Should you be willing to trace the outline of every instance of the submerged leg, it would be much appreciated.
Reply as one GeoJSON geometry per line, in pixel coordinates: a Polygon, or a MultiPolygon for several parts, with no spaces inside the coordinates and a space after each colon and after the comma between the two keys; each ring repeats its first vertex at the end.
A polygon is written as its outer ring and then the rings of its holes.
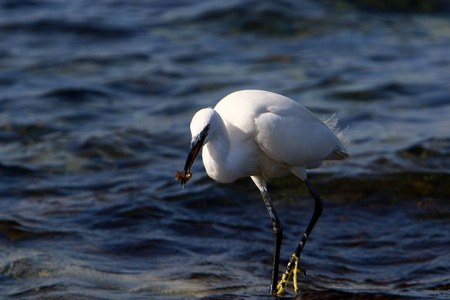
{"type": "Polygon", "coordinates": [[[272,221],[273,227],[273,231],[275,238],[275,243],[273,255],[272,280],[270,289],[270,293],[276,295],[277,293],[277,286],[279,266],[279,262],[280,252],[283,235],[283,229],[275,210],[273,206],[272,202],[266,189],[264,187],[261,192],[263,199],[272,221]]]}
{"type": "Polygon", "coordinates": [[[283,294],[289,280],[293,272],[294,276],[293,281],[295,292],[298,293],[297,279],[297,275],[300,270],[305,274],[306,274],[303,268],[301,267],[299,262],[301,253],[317,221],[321,215],[323,210],[323,203],[321,199],[317,193],[305,177],[304,181],[315,201],[314,213],[304,234],[294,253],[292,255],[286,269],[285,273],[283,273],[282,278],[277,287],[277,295],[283,294]]]}

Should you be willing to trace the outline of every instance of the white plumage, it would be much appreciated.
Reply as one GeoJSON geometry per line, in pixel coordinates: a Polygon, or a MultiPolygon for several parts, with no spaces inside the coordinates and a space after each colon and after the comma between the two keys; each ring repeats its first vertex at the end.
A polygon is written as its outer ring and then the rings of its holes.
{"type": "Polygon", "coordinates": [[[245,90],[232,93],[221,100],[213,109],[209,108],[203,109],[196,113],[191,122],[191,129],[192,137],[196,137],[208,123],[211,127],[207,141],[205,141],[202,155],[204,165],[209,176],[216,181],[226,183],[232,182],[242,177],[255,176],[265,179],[284,176],[291,172],[303,180],[306,176],[306,169],[319,167],[324,160],[337,159],[342,159],[348,156],[343,144],[331,129],[308,110],[296,102],[284,96],[270,92],[257,90],[245,90]]]}

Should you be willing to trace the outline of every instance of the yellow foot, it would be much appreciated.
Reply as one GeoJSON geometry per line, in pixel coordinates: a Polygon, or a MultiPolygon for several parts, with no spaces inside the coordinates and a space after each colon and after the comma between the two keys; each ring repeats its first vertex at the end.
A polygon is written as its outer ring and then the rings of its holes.
{"type": "Polygon", "coordinates": [[[305,271],[301,266],[299,262],[299,259],[295,253],[291,256],[291,257],[286,269],[286,270],[283,274],[281,279],[277,286],[276,296],[282,296],[284,293],[291,276],[293,273],[293,282],[295,293],[299,293],[298,284],[297,285],[298,276],[297,276],[299,272],[300,272],[306,275],[305,271]]]}

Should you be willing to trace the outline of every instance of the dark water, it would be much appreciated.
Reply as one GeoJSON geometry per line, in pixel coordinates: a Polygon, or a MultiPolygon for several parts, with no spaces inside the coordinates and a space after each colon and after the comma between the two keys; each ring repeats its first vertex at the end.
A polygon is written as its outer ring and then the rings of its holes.
{"type": "MultiPolygon", "coordinates": [[[[0,2],[0,294],[9,299],[272,299],[268,296],[273,240],[270,220],[256,188],[247,178],[227,186],[208,179],[199,160],[193,170],[194,176],[184,191],[174,179],[175,170],[183,168],[190,138],[188,123],[197,109],[212,105],[232,91],[251,88],[267,89],[296,99],[323,118],[336,112],[352,143],[347,146],[352,159],[310,173],[311,182],[324,198],[325,209],[301,257],[308,275],[301,278],[299,299],[450,299],[450,46],[450,8],[446,1],[394,1],[394,7],[379,1],[358,2],[358,7],[347,2],[281,1],[113,1],[6,0],[0,2]]],[[[312,213],[313,201],[298,179],[274,179],[268,187],[286,231],[282,251],[282,269],[293,251],[312,213]]],[[[287,298],[295,297],[290,285],[287,298]]]]}

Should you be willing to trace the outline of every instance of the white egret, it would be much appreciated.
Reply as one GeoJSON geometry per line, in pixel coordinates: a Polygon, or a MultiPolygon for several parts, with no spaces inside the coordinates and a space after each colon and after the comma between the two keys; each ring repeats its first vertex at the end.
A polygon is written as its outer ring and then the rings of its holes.
{"type": "Polygon", "coordinates": [[[303,270],[299,262],[301,252],[311,232],[323,209],[322,201],[307,179],[306,170],[319,167],[323,161],[334,160],[343,160],[349,156],[340,138],[341,134],[335,129],[336,119],[331,119],[324,122],[319,119],[303,106],[284,96],[272,92],[257,90],[244,90],[235,92],[225,97],[214,108],[203,108],[195,114],[190,125],[192,137],[190,149],[183,172],[177,172],[176,179],[181,181],[183,189],[191,176],[190,171],[196,157],[203,146],[203,163],[209,177],[219,182],[230,183],[240,178],[249,176],[259,189],[272,221],[275,240],[273,257],[272,280],[269,292],[274,295],[282,295],[292,274],[295,291],[298,292],[297,273],[303,270]],[[267,179],[285,176],[292,173],[304,182],[315,200],[314,212],[309,224],[297,248],[291,257],[285,272],[278,284],[279,259],[283,229],[268,193],[266,183],[267,179]]]}

